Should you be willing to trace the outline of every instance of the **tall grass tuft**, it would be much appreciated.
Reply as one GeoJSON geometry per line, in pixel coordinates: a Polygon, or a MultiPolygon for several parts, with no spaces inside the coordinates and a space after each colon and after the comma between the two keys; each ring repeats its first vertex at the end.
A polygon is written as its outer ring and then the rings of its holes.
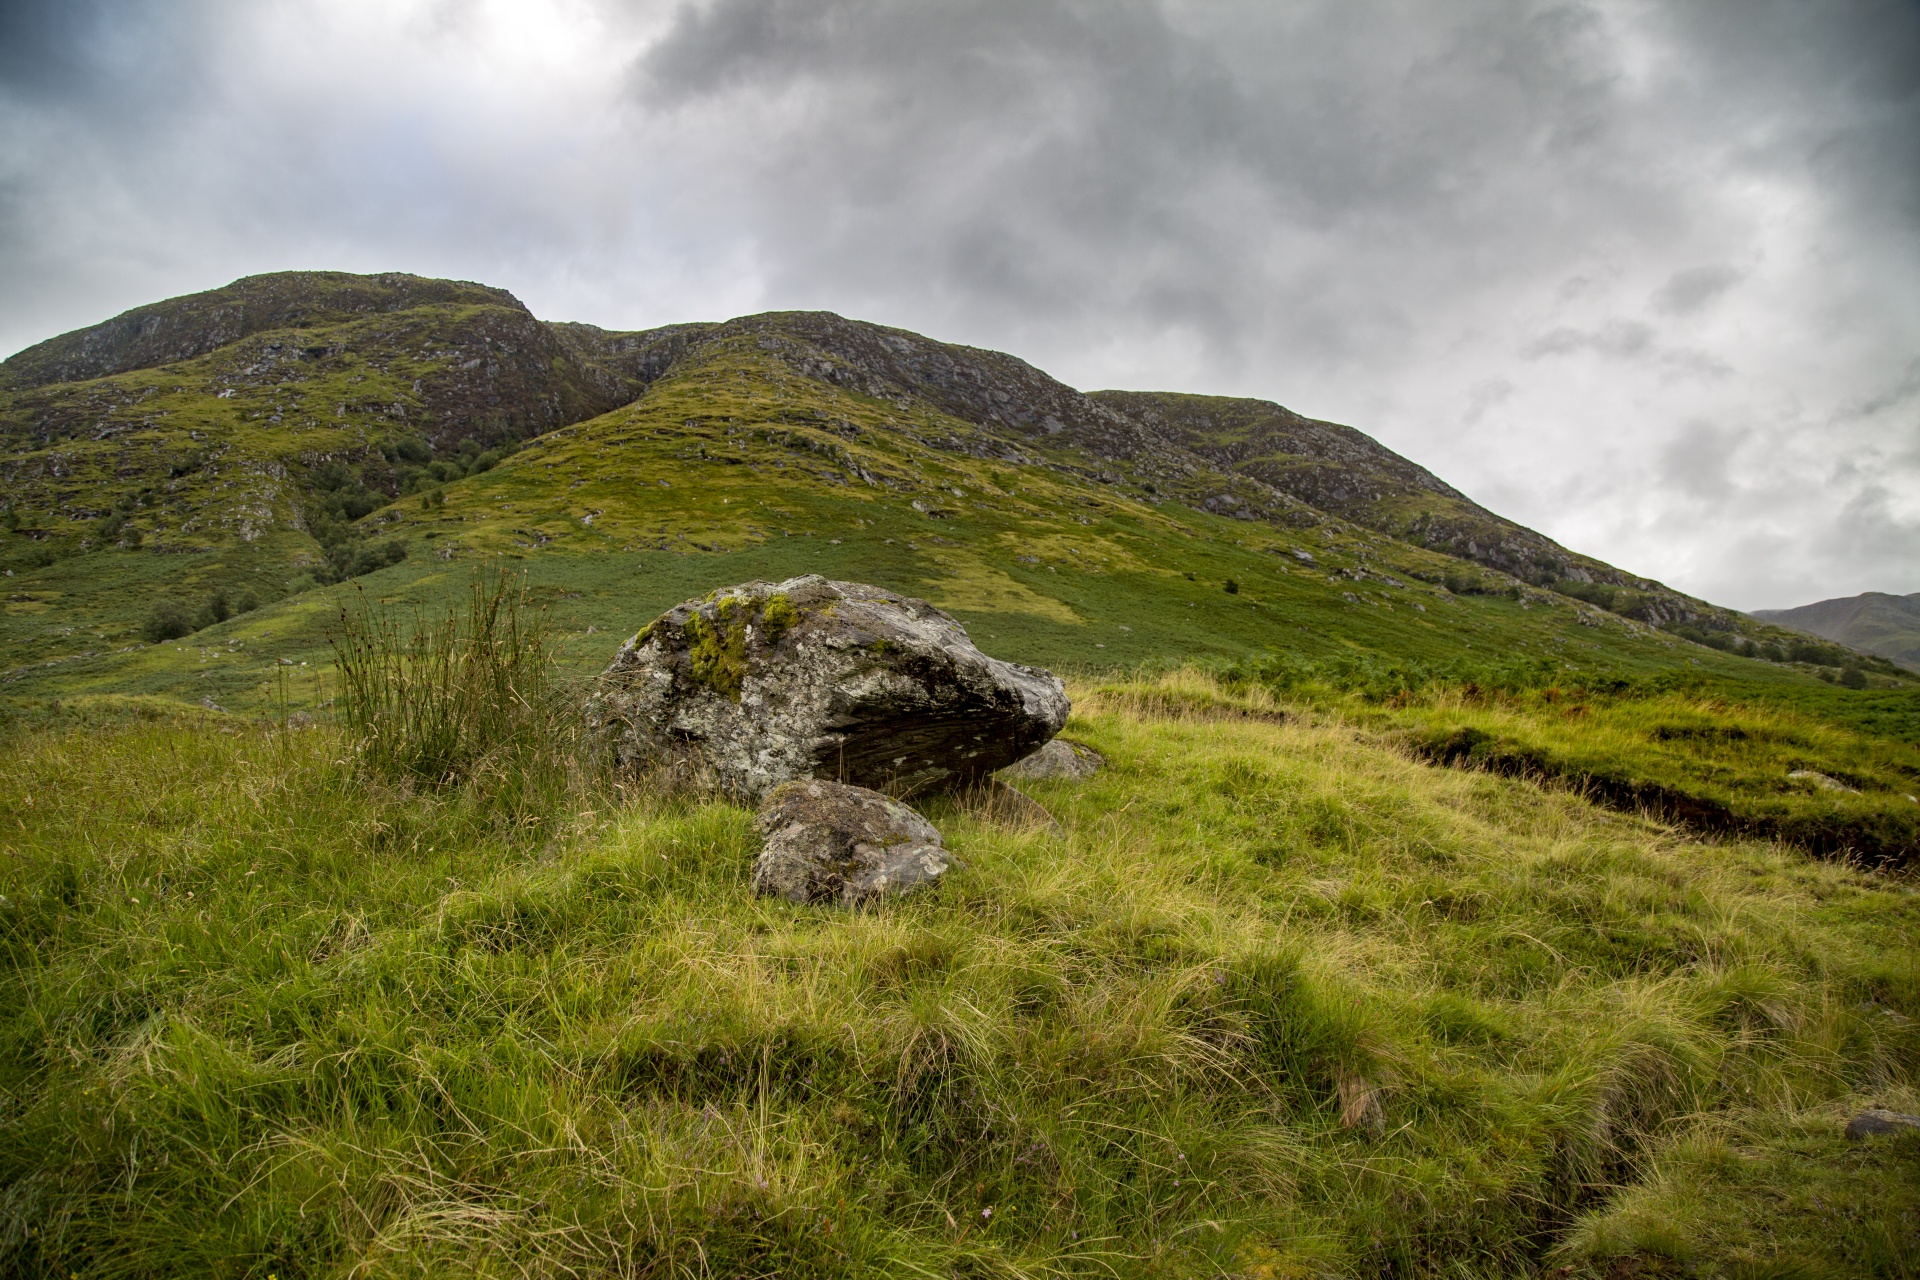
{"type": "Polygon", "coordinates": [[[358,607],[342,609],[336,629],[328,633],[342,683],[338,707],[361,769],[382,780],[442,791],[465,788],[518,808],[566,784],[581,750],[574,697],[554,679],[554,638],[544,612],[532,606],[523,577],[480,569],[472,577],[465,600],[437,617],[419,611],[407,619],[361,595],[358,607]]]}

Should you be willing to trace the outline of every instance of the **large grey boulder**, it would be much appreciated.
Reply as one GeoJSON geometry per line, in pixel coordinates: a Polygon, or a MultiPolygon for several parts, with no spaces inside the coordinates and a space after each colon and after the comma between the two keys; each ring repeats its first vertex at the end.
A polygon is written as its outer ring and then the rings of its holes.
{"type": "Polygon", "coordinates": [[[1070,707],[1062,681],[1047,671],[996,660],[978,651],[957,621],[926,602],[876,587],[810,575],[774,584],[754,581],[676,606],[629,640],[600,679],[589,704],[589,722],[627,769],[682,769],[699,782],[741,799],[758,800],[784,781],[819,777],[901,794],[968,786],[1032,752],[1062,728],[1070,707]]]}
{"type": "Polygon", "coordinates": [[[786,782],[769,794],[756,823],[764,845],[754,864],[752,883],[756,892],[798,903],[836,902],[847,906],[905,893],[936,881],[952,864],[939,832],[922,816],[891,798],[869,789],[820,780],[786,782]]]}

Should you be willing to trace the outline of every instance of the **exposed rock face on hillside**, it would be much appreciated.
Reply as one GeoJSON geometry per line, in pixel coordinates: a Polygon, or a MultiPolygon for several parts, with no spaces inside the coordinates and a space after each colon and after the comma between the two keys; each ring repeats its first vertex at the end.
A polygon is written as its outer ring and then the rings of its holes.
{"type": "Polygon", "coordinates": [[[0,386],[23,387],[85,380],[188,360],[268,330],[312,328],[375,314],[391,313],[429,305],[504,307],[524,312],[524,307],[508,292],[477,284],[396,274],[365,276],[331,272],[283,272],[245,278],[223,288],[136,308],[98,325],[64,334],[23,350],[0,365],[0,386]]]}
{"type": "Polygon", "coordinates": [[[301,272],[251,277],[220,290],[144,307],[20,352],[0,365],[0,387],[15,390],[3,419],[8,433],[39,447],[92,430],[100,415],[147,400],[154,382],[95,384],[107,376],[162,368],[218,400],[267,389],[274,397],[263,419],[374,420],[393,430],[408,431],[445,450],[471,435],[490,443],[538,434],[630,402],[669,356],[647,360],[646,353],[674,350],[671,330],[639,343],[586,326],[594,342],[537,321],[512,294],[485,286],[400,275],[372,276],[301,272]],[[327,400],[287,411],[311,391],[327,400]]]}
{"type": "Polygon", "coordinates": [[[1278,487],[1288,488],[1322,509],[1348,515],[1364,510],[1367,502],[1380,502],[1418,492],[1464,501],[1464,496],[1425,470],[1351,427],[1310,419],[1267,401],[1165,393],[1104,391],[1091,394],[1092,401],[1126,414],[1154,429],[1156,434],[1221,463],[1268,473],[1261,476],[1278,487]]]}
{"type": "Polygon", "coordinates": [[[595,386],[601,401],[609,408],[628,403],[721,326],[710,323],[690,323],[641,332],[608,331],[591,325],[572,322],[548,322],[546,326],[581,369],[581,375],[595,386]]]}
{"type": "Polygon", "coordinates": [[[902,794],[969,784],[1032,752],[1061,729],[1070,708],[1062,681],[1045,671],[991,659],[977,650],[956,621],[930,604],[878,588],[808,576],[776,584],[752,582],[684,603],[653,622],[624,646],[602,677],[588,709],[590,722],[628,769],[668,768],[736,797],[758,798],[793,778],[827,778],[902,794]]]}
{"type": "Polygon", "coordinates": [[[1570,551],[1542,535],[1488,511],[1423,468],[1350,427],[1304,417],[1276,404],[1261,400],[1165,393],[1102,391],[1089,398],[1135,418],[1160,435],[1226,469],[1258,479],[1322,511],[1333,513],[1393,536],[1537,583],[1563,580],[1614,585],[1658,594],[1646,621],[1689,621],[1705,612],[1699,604],[1650,582],[1570,551]]]}
{"type": "Polygon", "coordinates": [[[1061,467],[1102,483],[1135,485],[1201,506],[1211,499],[1244,518],[1308,524],[1318,519],[1301,502],[1258,479],[1223,471],[1132,417],[1059,382],[1024,361],[1002,353],[934,341],[912,333],[844,319],[829,312],[791,312],[742,317],[721,326],[721,332],[746,332],[802,375],[907,407],[917,400],[983,428],[1004,443],[990,453],[1008,461],[1061,467]],[[1033,457],[1027,445],[1082,451],[1087,461],[1077,466],[1059,459],[1033,457]]]}
{"type": "Polygon", "coordinates": [[[1424,469],[1350,427],[1308,419],[1265,401],[1152,393],[1081,393],[1006,354],[947,344],[825,313],[795,312],[742,317],[717,327],[705,339],[746,332],[804,376],[907,406],[917,399],[997,433],[1013,447],[999,456],[1023,463],[1022,442],[1081,451],[1091,464],[1078,467],[1080,474],[1109,484],[1134,486],[1220,515],[1286,526],[1317,523],[1330,515],[1535,583],[1598,583],[1630,589],[1633,615],[1648,623],[1727,619],[1727,612],[1569,551],[1542,535],[1483,509],[1424,469]]]}
{"type": "Polygon", "coordinates": [[[479,285],[406,276],[294,272],[243,279],[225,288],[146,307],[33,347],[0,364],[0,472],[11,520],[30,537],[83,551],[114,543],[130,521],[150,550],[215,550],[281,531],[302,535],[332,523],[332,542],[295,555],[293,568],[318,562],[340,538],[339,527],[407,490],[408,475],[427,485],[465,473],[477,456],[631,402],[699,326],[659,332],[639,340],[582,326],[552,327],[537,320],[508,292],[479,285]]]}
{"type": "Polygon", "coordinates": [[[821,780],[795,780],[773,790],[755,823],[764,843],[754,865],[752,883],[756,892],[796,903],[833,903],[855,905],[885,897],[899,896],[933,883],[952,866],[940,834],[926,819],[903,804],[870,789],[821,780]]]}

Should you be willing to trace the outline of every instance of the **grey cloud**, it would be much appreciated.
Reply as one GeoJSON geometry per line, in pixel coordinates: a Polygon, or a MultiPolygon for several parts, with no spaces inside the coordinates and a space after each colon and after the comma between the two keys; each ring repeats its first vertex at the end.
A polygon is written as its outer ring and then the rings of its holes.
{"type": "Polygon", "coordinates": [[[1686,425],[1670,439],[1661,451],[1662,478],[1668,486],[1693,499],[1721,500],[1733,496],[1735,489],[1730,473],[1733,456],[1747,440],[1748,432],[1719,428],[1709,423],[1695,422],[1686,425]]]}
{"type": "Polygon", "coordinates": [[[207,28],[223,5],[202,0],[185,0],[160,6],[130,0],[8,0],[0,5],[0,97],[40,108],[56,108],[92,116],[114,133],[147,131],[157,122],[148,114],[193,97],[205,66],[207,28]]]}
{"type": "MultiPolygon", "coordinates": [[[[1881,389],[1859,400],[1846,404],[1840,411],[1840,416],[1851,418],[1870,418],[1883,412],[1911,404],[1920,399],[1920,357],[1916,357],[1908,362],[1904,370],[1881,389]]],[[[1920,422],[1916,422],[1916,431],[1920,433],[1920,422]]]]}
{"type": "MultiPolygon", "coordinates": [[[[636,98],[653,109],[739,113],[759,126],[716,162],[748,175],[753,200],[778,211],[756,227],[788,288],[801,293],[828,280],[841,292],[895,293],[911,280],[952,300],[958,321],[973,326],[1012,307],[1051,323],[1126,309],[1144,322],[1192,329],[1230,366],[1275,341],[1338,360],[1404,342],[1420,299],[1394,297],[1370,280],[1369,241],[1378,236],[1382,268],[1403,255],[1409,220],[1430,222],[1422,240],[1492,217],[1508,224],[1496,271],[1525,271],[1551,245],[1552,227],[1529,232],[1489,203],[1487,187],[1507,179],[1515,152],[1569,161],[1604,137],[1613,58],[1596,17],[1582,7],[1492,0],[1453,7],[1454,21],[1422,19],[1427,9],[1395,4],[1368,15],[1342,4],[1172,12],[1151,4],[1007,3],[901,6],[725,0],[684,14],[634,68],[636,98]],[[1333,261],[1355,276],[1348,284],[1323,279],[1333,261]],[[815,216],[791,217],[794,201],[819,202],[815,216]]],[[[1469,263],[1432,259],[1426,271],[1445,276],[1469,263]]]]}
{"type": "Polygon", "coordinates": [[[1561,326],[1522,346],[1519,354],[1523,359],[1536,360],[1546,357],[1589,351],[1614,358],[1632,358],[1647,352],[1652,346],[1655,334],[1651,326],[1641,322],[1616,320],[1590,331],[1561,326]]]}
{"type": "Polygon", "coordinates": [[[1652,303],[1656,310],[1671,315],[1682,315],[1697,311],[1723,295],[1744,277],[1745,272],[1726,265],[1706,265],[1675,272],[1653,296],[1652,303]]]}
{"type": "Polygon", "coordinates": [[[1493,408],[1511,399],[1515,391],[1514,384],[1503,378],[1493,378],[1481,382],[1469,389],[1466,399],[1467,403],[1461,421],[1470,426],[1478,422],[1493,408]]]}

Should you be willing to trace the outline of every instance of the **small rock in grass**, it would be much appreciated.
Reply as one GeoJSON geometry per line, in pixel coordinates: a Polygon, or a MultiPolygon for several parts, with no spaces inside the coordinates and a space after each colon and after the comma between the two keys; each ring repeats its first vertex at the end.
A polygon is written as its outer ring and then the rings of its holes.
{"type": "Polygon", "coordinates": [[[1856,794],[1860,794],[1857,790],[1830,776],[1820,772],[1808,769],[1801,769],[1788,772],[1788,778],[1806,781],[1823,790],[1856,794]]]}
{"type": "Polygon", "coordinates": [[[752,884],[756,892],[798,903],[837,903],[849,905],[900,895],[936,881],[952,864],[940,834],[922,815],[877,791],[823,780],[785,782],[768,795],[756,823],[764,842],[754,866],[752,884]]]}
{"type": "Polygon", "coordinates": [[[982,820],[1010,827],[1044,826],[1057,835],[1064,835],[1064,829],[1046,808],[1029,796],[996,776],[957,793],[957,798],[968,811],[982,820]]]}
{"type": "Polygon", "coordinates": [[[1920,1116],[1902,1114],[1883,1109],[1869,1109],[1852,1118],[1846,1126],[1845,1135],[1848,1139],[1860,1140],[1870,1136],[1920,1130],[1920,1116]]]}
{"type": "Polygon", "coordinates": [[[1075,742],[1057,738],[1047,742],[1038,750],[1002,770],[1000,776],[1004,778],[1029,781],[1038,780],[1059,780],[1080,781],[1094,776],[1105,764],[1103,757],[1090,748],[1075,742]]]}

